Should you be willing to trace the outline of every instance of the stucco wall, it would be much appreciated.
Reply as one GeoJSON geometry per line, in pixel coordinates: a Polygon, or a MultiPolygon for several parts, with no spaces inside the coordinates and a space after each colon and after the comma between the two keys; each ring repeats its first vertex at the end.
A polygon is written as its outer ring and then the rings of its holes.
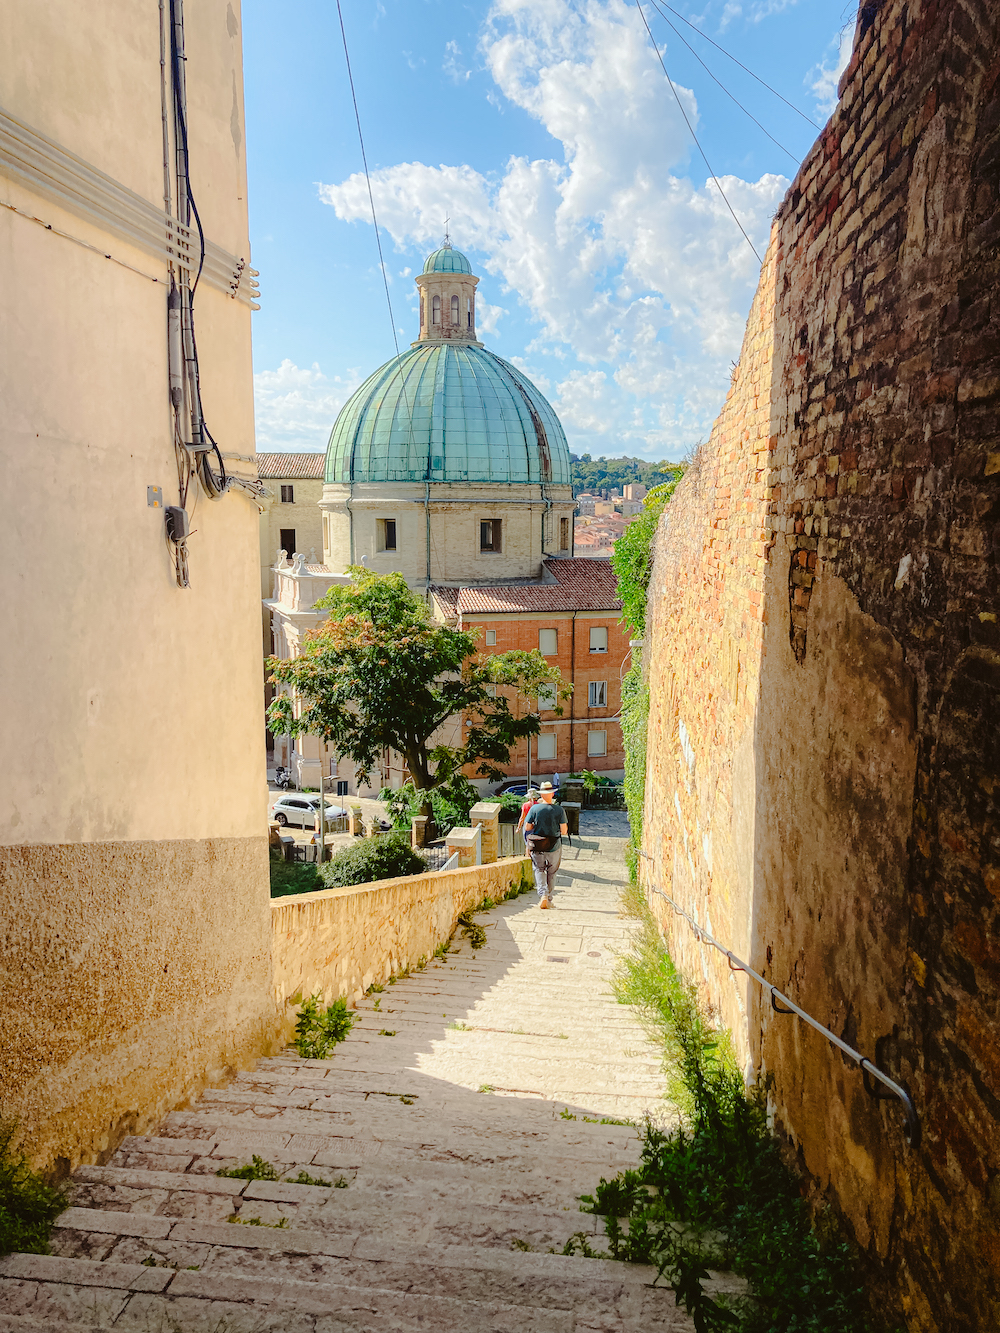
{"type": "MultiPolygon", "coordinates": [[[[253,1057],[274,1025],[269,958],[257,508],[246,495],[199,496],[190,543],[190,589],[177,588],[161,508],[147,507],[147,486],[161,486],[165,503],[178,503],[178,486],[167,378],[167,265],[11,179],[0,179],[3,199],[46,224],[0,209],[0,253],[5,315],[0,324],[5,622],[0,664],[9,718],[0,810],[0,917],[3,921],[0,1113],[20,1120],[28,1149],[38,1160],[94,1158],[125,1125],[144,1125],[224,1067],[253,1057]]],[[[96,28],[91,10],[62,0],[37,7],[0,0],[0,26],[9,58],[0,63],[0,106],[163,208],[158,8],[111,1],[96,28]]],[[[191,175],[208,239],[248,260],[239,4],[210,0],[186,13],[191,175]]],[[[196,307],[203,399],[209,423],[224,452],[254,454],[249,307],[202,281],[196,307]]]]}
{"type": "Polygon", "coordinates": [[[823,1023],[912,1089],[924,1132],[919,1151],[906,1146],[897,1104],[870,1101],[855,1067],[794,1019],[775,1014],[667,909],[660,917],[673,951],[732,1028],[751,1071],[767,1079],[775,1123],[811,1180],[814,1194],[837,1204],[860,1246],[876,1289],[912,1330],[982,1329],[1000,1324],[1000,1155],[1000,957],[997,952],[1000,653],[997,564],[1000,476],[996,413],[1000,392],[1000,183],[998,171],[1000,9],[995,4],[886,1],[864,7],[840,106],[798,174],[777,216],[737,370],[722,415],[660,522],[651,589],[647,661],[651,693],[644,882],[661,886],[823,1023]]]}
{"type": "Polygon", "coordinates": [[[271,903],[275,999],[280,1012],[286,1014],[286,1029],[293,1030],[298,1001],[319,990],[327,1003],[340,996],[356,1001],[370,985],[384,983],[389,977],[432,956],[435,948],[450,937],[459,915],[488,896],[499,902],[514,887],[532,879],[531,863],[527,858],[511,858],[483,865],[275,899],[271,903]]]}

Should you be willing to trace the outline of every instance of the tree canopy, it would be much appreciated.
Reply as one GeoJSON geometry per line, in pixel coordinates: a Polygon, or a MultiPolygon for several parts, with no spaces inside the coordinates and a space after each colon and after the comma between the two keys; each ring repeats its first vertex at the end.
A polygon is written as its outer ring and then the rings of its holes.
{"type": "Polygon", "coordinates": [[[476,765],[477,776],[500,779],[514,743],[539,731],[537,710],[517,708],[517,699],[537,696],[540,686],[555,685],[559,700],[570,695],[557,670],[536,650],[477,656],[477,634],[433,622],[424,600],[410,591],[401,573],[381,575],[357,566],[350,569],[352,584],[332,587],[316,606],[329,611],[329,617],[307,636],[301,656],[291,661],[267,660],[272,682],[288,688],[274,699],[268,711],[268,724],[274,733],[314,734],[357,765],[360,779],[366,782],[388,748],[404,756],[415,789],[428,790],[458,777],[465,765],[476,765]],[[466,718],[463,733],[455,744],[446,744],[438,734],[444,723],[460,714],[466,718]]]}
{"type": "Polygon", "coordinates": [[[601,458],[594,460],[589,453],[578,456],[571,454],[571,479],[574,497],[585,491],[617,490],[630,483],[640,483],[649,488],[668,482],[681,471],[681,465],[666,461],[654,462],[637,458],[601,458]]]}

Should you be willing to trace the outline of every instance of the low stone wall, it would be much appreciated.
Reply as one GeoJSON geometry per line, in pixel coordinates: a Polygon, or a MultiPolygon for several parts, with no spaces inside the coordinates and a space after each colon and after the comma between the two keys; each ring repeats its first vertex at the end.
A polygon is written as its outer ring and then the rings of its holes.
{"type": "Polygon", "coordinates": [[[459,915],[488,896],[498,901],[532,877],[529,858],[512,858],[492,863],[286,897],[272,900],[272,929],[275,999],[291,1030],[299,1000],[319,990],[326,1004],[341,996],[356,1001],[372,983],[380,983],[432,954],[435,948],[450,937],[459,915]]]}

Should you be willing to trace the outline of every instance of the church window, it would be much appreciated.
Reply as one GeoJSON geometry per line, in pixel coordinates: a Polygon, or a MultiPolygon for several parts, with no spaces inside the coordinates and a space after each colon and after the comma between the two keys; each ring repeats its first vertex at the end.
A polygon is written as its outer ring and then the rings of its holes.
{"type": "Polygon", "coordinates": [[[279,543],[281,548],[290,556],[296,553],[296,533],[294,529],[279,529],[279,543]]]}
{"type": "Polygon", "coordinates": [[[393,552],[397,550],[397,525],[396,520],[390,519],[377,519],[378,550],[393,552]]]}
{"type": "Polygon", "coordinates": [[[498,519],[480,520],[480,552],[501,552],[502,520],[498,519]]]}
{"type": "Polygon", "coordinates": [[[471,330],[473,321],[472,310],[472,297],[467,298],[467,328],[471,330]]]}
{"type": "Polygon", "coordinates": [[[281,503],[294,503],[294,486],[290,484],[282,484],[280,487],[280,493],[281,503]]]}
{"type": "Polygon", "coordinates": [[[458,327],[459,323],[459,296],[453,295],[451,299],[451,321],[453,326],[458,327]]]}
{"type": "Polygon", "coordinates": [[[441,321],[441,297],[436,295],[432,299],[432,321],[433,325],[440,325],[441,321]]]}
{"type": "Polygon", "coordinates": [[[569,536],[569,519],[563,516],[560,520],[560,550],[569,550],[570,545],[569,536]]]}
{"type": "Polygon", "coordinates": [[[553,656],[557,654],[558,648],[558,630],[549,628],[551,629],[539,629],[539,650],[543,656],[553,656]]]}

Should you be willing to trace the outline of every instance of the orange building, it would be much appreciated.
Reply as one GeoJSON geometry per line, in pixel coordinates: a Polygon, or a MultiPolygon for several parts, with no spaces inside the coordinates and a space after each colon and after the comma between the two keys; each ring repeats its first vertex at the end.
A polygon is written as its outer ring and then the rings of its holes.
{"type": "MultiPolygon", "coordinates": [[[[571,698],[563,703],[563,716],[557,715],[550,697],[531,701],[532,712],[537,708],[541,722],[540,734],[531,738],[530,773],[534,780],[590,769],[616,779],[624,776],[624,755],[620,722],[621,680],[631,661],[628,635],[620,623],[621,604],[609,559],[550,558],[544,562],[543,580],[506,584],[430,588],[439,617],[465,630],[479,630],[481,654],[538,648],[574,689],[571,698]]],[[[511,756],[507,769],[509,776],[527,777],[529,770],[528,742],[521,742],[511,756]]]]}

